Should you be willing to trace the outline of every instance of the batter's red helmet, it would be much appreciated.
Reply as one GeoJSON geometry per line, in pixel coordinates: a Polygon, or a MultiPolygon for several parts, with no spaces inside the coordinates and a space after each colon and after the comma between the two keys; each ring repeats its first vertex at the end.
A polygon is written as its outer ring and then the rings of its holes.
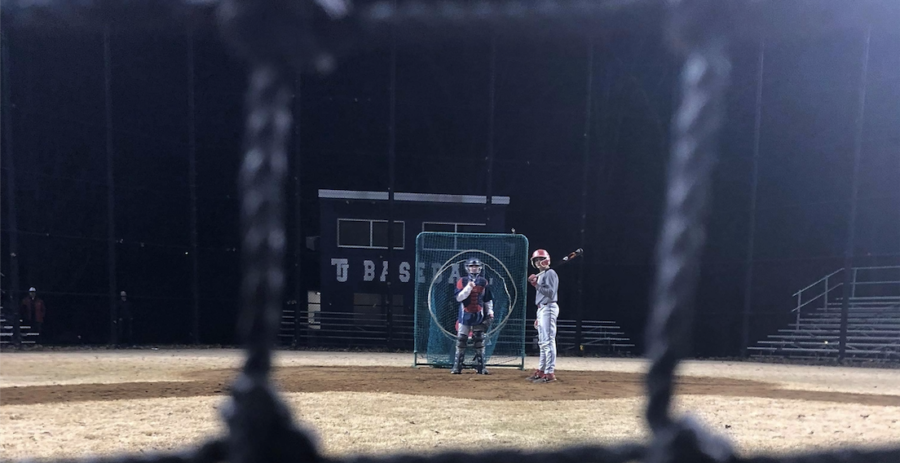
{"type": "Polygon", "coordinates": [[[538,264],[540,262],[546,262],[549,266],[550,257],[549,253],[543,249],[538,249],[534,251],[531,257],[531,262],[534,268],[540,268],[538,264]]]}

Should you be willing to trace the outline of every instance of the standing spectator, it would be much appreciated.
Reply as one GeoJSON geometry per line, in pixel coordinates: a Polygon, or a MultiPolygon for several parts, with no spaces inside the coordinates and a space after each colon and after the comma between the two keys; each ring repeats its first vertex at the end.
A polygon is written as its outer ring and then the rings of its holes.
{"type": "Polygon", "coordinates": [[[32,326],[35,333],[40,334],[42,327],[46,311],[44,301],[37,296],[35,287],[29,288],[29,295],[24,298],[21,302],[21,320],[24,324],[32,326]]]}
{"type": "Polygon", "coordinates": [[[118,330],[117,334],[118,344],[121,345],[133,344],[133,314],[131,302],[127,300],[127,295],[125,291],[120,291],[120,299],[117,305],[117,326],[118,330]]]}

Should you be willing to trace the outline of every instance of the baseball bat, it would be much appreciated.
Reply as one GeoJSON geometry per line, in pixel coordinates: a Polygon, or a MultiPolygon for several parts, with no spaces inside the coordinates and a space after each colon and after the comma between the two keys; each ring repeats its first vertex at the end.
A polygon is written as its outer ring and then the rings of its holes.
{"type": "Polygon", "coordinates": [[[583,254],[583,250],[584,249],[580,248],[570,253],[551,267],[557,267],[566,263],[567,263],[583,254]]]}
{"type": "MultiPolygon", "coordinates": [[[[564,258],[558,261],[554,264],[552,264],[550,268],[557,268],[562,265],[572,261],[576,258],[583,255],[583,249],[579,248],[565,256],[564,258]]],[[[536,274],[539,275],[543,273],[543,270],[536,274]]]]}

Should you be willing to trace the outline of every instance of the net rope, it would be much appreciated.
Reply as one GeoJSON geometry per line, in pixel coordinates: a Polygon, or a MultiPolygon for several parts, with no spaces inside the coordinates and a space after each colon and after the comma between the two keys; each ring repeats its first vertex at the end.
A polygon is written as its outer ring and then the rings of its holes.
{"type": "MultiPolygon", "coordinates": [[[[241,373],[232,385],[230,402],[222,412],[229,433],[184,452],[65,461],[124,463],[302,462],[343,463],[570,463],[619,463],[638,461],[650,463],[726,462],[773,463],[895,463],[900,461],[900,447],[877,449],[850,449],[793,455],[738,457],[724,438],[706,430],[690,417],[674,417],[670,411],[675,369],[687,350],[695,293],[719,129],[722,124],[730,64],[727,47],[738,17],[743,25],[754,22],[740,12],[762,7],[783,8],[783,16],[770,12],[771,23],[783,22],[792,8],[806,5],[817,26],[897,19],[900,2],[880,2],[883,10],[873,11],[879,2],[856,0],[854,10],[821,22],[822,13],[848,3],[829,0],[781,2],[781,7],[770,1],[671,0],[667,5],[667,41],[682,61],[680,103],[673,120],[665,214],[657,249],[657,274],[647,340],[651,365],[646,378],[648,401],[645,417],[653,435],[650,443],[626,443],[610,446],[574,446],[550,452],[495,450],[471,453],[449,452],[432,455],[357,456],[340,459],[325,457],[319,452],[313,433],[298,426],[270,381],[272,348],[277,329],[284,278],[282,265],[285,243],[283,192],[287,169],[287,148],[292,124],[289,73],[330,69],[340,48],[368,25],[387,24],[396,32],[423,30],[422,25],[489,23],[538,27],[542,21],[594,18],[645,8],[653,2],[637,0],[599,1],[572,0],[502,1],[375,2],[360,14],[342,0],[165,0],[160,2],[84,0],[7,0],[2,4],[5,24],[36,28],[53,26],[82,27],[104,23],[116,12],[147,12],[143,19],[149,23],[181,17],[196,9],[213,9],[224,37],[249,64],[250,76],[246,99],[245,150],[240,173],[243,275],[240,332],[248,353],[241,373]]],[[[431,36],[443,28],[432,27],[431,36]]]]}

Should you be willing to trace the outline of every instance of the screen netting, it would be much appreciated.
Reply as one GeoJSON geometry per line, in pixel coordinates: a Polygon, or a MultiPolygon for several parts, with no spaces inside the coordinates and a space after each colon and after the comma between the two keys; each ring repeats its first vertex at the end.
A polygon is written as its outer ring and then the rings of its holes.
{"type": "MultiPolygon", "coordinates": [[[[415,365],[452,366],[456,343],[458,304],[454,297],[454,289],[458,279],[466,275],[464,264],[467,259],[476,258],[484,262],[483,275],[488,280],[494,302],[494,320],[486,334],[485,352],[487,365],[524,367],[526,289],[528,242],[526,236],[513,234],[450,233],[424,232],[418,235],[416,242],[416,259],[418,275],[415,291],[415,365]]],[[[466,356],[466,365],[470,367],[474,353],[471,338],[466,356]]]]}
{"type": "MultiPolygon", "coordinates": [[[[240,179],[243,228],[243,316],[240,324],[247,354],[242,373],[232,384],[231,401],[221,410],[229,428],[225,436],[211,438],[191,451],[158,455],[136,454],[77,460],[124,463],[315,462],[408,462],[528,463],[545,462],[648,463],[733,462],[737,463],[810,462],[895,463],[900,460],[900,448],[896,444],[882,448],[837,448],[815,453],[744,456],[734,451],[726,437],[706,430],[695,420],[674,412],[672,405],[676,368],[689,351],[691,318],[704,241],[709,186],[718,149],[716,141],[723,121],[730,67],[729,42],[737,32],[767,34],[783,31],[793,33],[879,22],[895,29],[900,15],[900,3],[887,1],[761,1],[729,2],[702,0],[585,2],[581,1],[495,2],[375,2],[369,17],[341,1],[294,2],[227,0],[220,2],[183,2],[197,7],[215,5],[222,32],[251,64],[244,157],[240,179]],[[567,31],[579,31],[578,24],[603,31],[601,19],[620,21],[625,11],[645,29],[656,24],[642,6],[667,12],[667,38],[683,63],[679,101],[672,125],[667,197],[656,255],[657,276],[647,334],[649,369],[646,376],[647,402],[644,415],[652,436],[648,442],[627,442],[612,446],[585,445],[537,451],[506,449],[435,454],[337,457],[321,453],[312,435],[294,424],[293,414],[271,383],[272,345],[276,337],[283,285],[282,259],[285,252],[282,213],[287,162],[285,158],[291,124],[288,62],[296,69],[325,68],[331,57],[322,51],[337,42],[316,8],[324,9],[333,22],[354,16],[340,25],[368,26],[370,32],[382,24],[382,36],[396,37],[402,31],[419,43],[460,38],[473,29],[495,31],[517,25],[526,32],[548,31],[550,19],[565,23],[567,31]]],[[[2,2],[5,31],[11,23],[51,31],[97,26],[108,28],[110,18],[140,18],[140,23],[172,24],[172,17],[187,16],[181,2],[9,0],[2,2]]],[[[515,287],[524,289],[524,279],[515,287]]]]}

